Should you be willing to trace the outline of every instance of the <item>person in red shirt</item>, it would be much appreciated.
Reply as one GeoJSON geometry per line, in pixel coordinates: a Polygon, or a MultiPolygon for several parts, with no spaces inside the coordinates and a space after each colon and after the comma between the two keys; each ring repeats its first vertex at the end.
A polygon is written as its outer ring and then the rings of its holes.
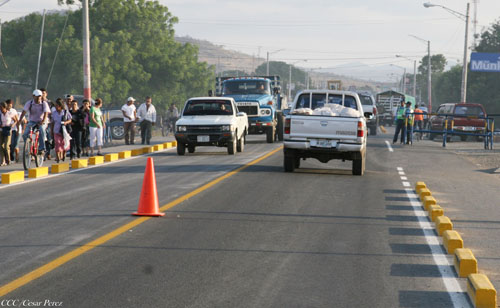
{"type": "MultiPolygon", "coordinates": [[[[417,129],[422,130],[423,128],[423,121],[424,119],[423,112],[417,105],[414,111],[414,129],[417,129]]],[[[422,132],[419,132],[418,139],[421,140],[423,135],[422,132]]]]}

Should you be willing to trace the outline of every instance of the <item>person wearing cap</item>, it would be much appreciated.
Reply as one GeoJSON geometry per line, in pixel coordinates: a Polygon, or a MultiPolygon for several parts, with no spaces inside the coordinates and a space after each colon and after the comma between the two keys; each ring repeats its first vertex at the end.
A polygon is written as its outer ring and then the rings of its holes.
{"type": "Polygon", "coordinates": [[[152,104],[152,98],[148,96],[145,99],[145,103],[141,104],[138,109],[138,117],[140,122],[141,134],[141,144],[150,144],[152,128],[156,122],[156,112],[155,108],[152,104]]]}
{"type": "Polygon", "coordinates": [[[405,131],[404,129],[406,136],[406,144],[408,144],[412,143],[413,139],[413,130],[414,112],[412,108],[412,104],[410,101],[406,102],[405,115],[405,131]]]}
{"type": "Polygon", "coordinates": [[[42,100],[42,92],[38,89],[33,91],[33,98],[26,103],[20,117],[18,118],[22,119],[29,112],[29,119],[24,131],[23,136],[23,140],[26,141],[31,128],[37,125],[41,126],[39,130],[40,137],[39,148],[40,153],[45,151],[45,142],[42,141],[46,139],[45,136],[46,124],[44,124],[50,112],[49,106],[47,102],[42,100]]]}
{"type": "Polygon", "coordinates": [[[393,145],[397,141],[399,133],[401,132],[401,143],[404,143],[404,135],[405,115],[405,104],[404,100],[401,100],[400,105],[397,110],[396,113],[395,123],[396,123],[395,133],[393,139],[393,145]]]}
{"type": "Polygon", "coordinates": [[[73,108],[73,102],[74,98],[73,95],[69,94],[67,94],[65,98],[65,109],[69,111],[73,108]]]}
{"type": "Polygon", "coordinates": [[[134,144],[135,132],[135,124],[137,121],[137,115],[136,108],[134,104],[135,100],[133,97],[129,97],[126,104],[123,105],[121,109],[124,117],[124,130],[125,144],[134,144]]]}

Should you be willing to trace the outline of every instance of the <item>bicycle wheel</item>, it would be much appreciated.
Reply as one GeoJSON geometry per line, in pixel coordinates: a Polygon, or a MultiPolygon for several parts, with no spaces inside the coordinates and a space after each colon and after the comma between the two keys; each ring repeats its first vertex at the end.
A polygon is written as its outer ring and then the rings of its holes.
{"type": "Polygon", "coordinates": [[[41,152],[39,150],[38,152],[38,148],[35,156],[34,154],[34,158],[36,167],[41,167],[43,165],[44,159],[44,155],[39,153],[41,152]]]}
{"type": "Polygon", "coordinates": [[[31,138],[27,138],[24,144],[23,153],[23,165],[25,170],[27,170],[29,169],[31,165],[31,161],[32,157],[31,154],[32,142],[31,138]]]}

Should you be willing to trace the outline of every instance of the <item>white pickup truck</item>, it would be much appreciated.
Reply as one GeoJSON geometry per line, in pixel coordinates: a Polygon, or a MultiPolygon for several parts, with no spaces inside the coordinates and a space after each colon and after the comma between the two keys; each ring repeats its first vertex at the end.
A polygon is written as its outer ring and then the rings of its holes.
{"type": "Polygon", "coordinates": [[[232,155],[236,152],[242,152],[246,141],[246,136],[248,132],[248,119],[246,113],[238,111],[237,107],[233,98],[227,97],[198,97],[189,99],[185,104],[180,118],[176,123],[176,129],[175,136],[177,143],[177,151],[178,155],[184,155],[187,147],[189,153],[194,153],[196,146],[210,146],[227,147],[228,154],[232,155]]]}
{"type": "Polygon", "coordinates": [[[284,172],[291,172],[300,167],[300,159],[315,158],[321,162],[326,163],[333,159],[352,160],[352,174],[357,175],[363,175],[365,170],[366,152],[366,141],[367,129],[362,107],[358,94],[354,92],[326,90],[307,90],[297,94],[292,109],[285,119],[284,132],[284,172]]]}

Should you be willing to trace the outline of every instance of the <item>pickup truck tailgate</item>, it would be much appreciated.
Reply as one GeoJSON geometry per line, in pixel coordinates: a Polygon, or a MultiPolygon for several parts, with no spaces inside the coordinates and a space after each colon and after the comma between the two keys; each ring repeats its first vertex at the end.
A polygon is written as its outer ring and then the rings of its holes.
{"type": "Polygon", "coordinates": [[[290,124],[290,138],[315,138],[319,139],[348,140],[357,141],[358,118],[342,117],[318,116],[313,116],[291,115],[290,124]]]}

